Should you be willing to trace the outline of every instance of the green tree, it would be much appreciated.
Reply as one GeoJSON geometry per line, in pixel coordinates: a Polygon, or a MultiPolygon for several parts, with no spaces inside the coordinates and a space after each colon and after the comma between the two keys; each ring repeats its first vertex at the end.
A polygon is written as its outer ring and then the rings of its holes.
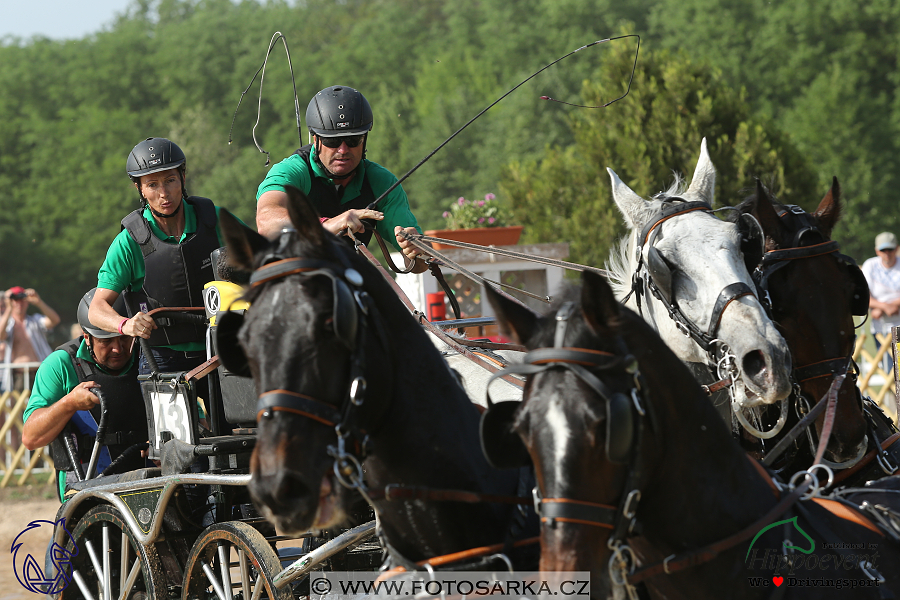
{"type": "MultiPolygon", "coordinates": [[[[527,242],[569,242],[572,261],[602,266],[615,240],[627,231],[612,198],[607,165],[644,198],[669,187],[673,170],[689,178],[695,167],[702,138],[706,136],[710,153],[717,170],[716,201],[721,204],[735,205],[756,176],[764,180],[779,197],[812,197],[817,179],[804,159],[774,126],[752,115],[743,90],[728,87],[716,70],[690,60],[684,53],[652,52],[645,50],[641,53],[630,95],[604,109],[572,109],[569,119],[575,142],[567,147],[549,146],[540,161],[511,163],[505,171],[501,187],[524,228],[527,242]]],[[[596,106],[623,94],[634,59],[634,46],[619,45],[612,49],[607,60],[583,88],[583,104],[596,106]]]]}

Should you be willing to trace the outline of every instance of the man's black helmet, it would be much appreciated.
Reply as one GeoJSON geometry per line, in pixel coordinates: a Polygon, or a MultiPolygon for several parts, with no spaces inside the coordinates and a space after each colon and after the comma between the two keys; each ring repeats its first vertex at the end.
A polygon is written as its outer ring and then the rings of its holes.
{"type": "MultiPolygon", "coordinates": [[[[104,339],[116,337],[121,335],[115,332],[108,332],[92,324],[89,319],[89,308],[97,288],[93,288],[84,295],[79,304],[77,311],[77,320],[83,331],[96,338],[104,339]]],[[[114,310],[124,317],[124,300],[121,294],[113,305],[114,310]]]]}
{"type": "Polygon", "coordinates": [[[129,176],[136,178],[146,175],[166,170],[180,167],[186,163],[186,159],[184,153],[176,144],[165,138],[148,138],[136,145],[127,157],[126,170],[129,176]]]}
{"type": "Polygon", "coordinates": [[[367,100],[358,90],[345,86],[331,86],[320,91],[311,99],[306,112],[306,120],[307,126],[312,133],[322,137],[334,137],[364,134],[371,130],[373,125],[373,113],[367,100]]]}

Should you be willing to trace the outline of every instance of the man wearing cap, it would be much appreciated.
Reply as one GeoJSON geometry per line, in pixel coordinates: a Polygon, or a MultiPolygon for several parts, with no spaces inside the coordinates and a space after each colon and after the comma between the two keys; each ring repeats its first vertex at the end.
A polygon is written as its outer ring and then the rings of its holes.
{"type": "MultiPolygon", "coordinates": [[[[23,444],[30,450],[49,445],[52,457],[59,474],[59,499],[64,498],[66,480],[75,481],[75,469],[60,438],[64,429],[73,438],[75,454],[83,472],[87,467],[94,441],[93,435],[100,420],[99,398],[94,392],[99,389],[103,391],[108,412],[105,437],[101,442],[107,448],[98,461],[98,473],[133,445],[146,442],[148,435],[144,403],[137,377],[137,362],[133,353],[134,337],[107,332],[91,324],[87,313],[96,288],[89,291],[80,301],[77,314],[82,336],[64,344],[48,356],[36,373],[34,387],[24,412],[23,444]]],[[[146,465],[137,447],[123,458],[121,471],[133,470],[146,465]]],[[[116,306],[117,310],[124,312],[124,307],[116,306]]]]}
{"type": "MultiPolygon", "coordinates": [[[[17,363],[40,362],[50,354],[51,350],[46,338],[46,333],[60,322],[60,317],[52,308],[43,301],[34,289],[24,289],[18,285],[5,291],[3,311],[0,315],[0,341],[6,341],[4,363],[17,363]],[[29,304],[35,305],[42,314],[27,314],[29,304]]],[[[24,383],[23,373],[19,368],[15,372],[15,386],[13,386],[13,369],[4,369],[3,378],[3,390],[21,389],[24,383]]]]}
{"type": "MultiPolygon", "coordinates": [[[[892,232],[882,232],[875,237],[875,249],[877,256],[864,261],[862,269],[868,283],[870,292],[871,330],[873,334],[890,336],[892,326],[900,325],[900,265],[897,260],[897,238],[892,232]]],[[[885,352],[883,368],[889,373],[892,361],[890,352],[885,352]]],[[[876,337],[876,346],[880,347],[880,343],[876,337]]]]}
{"type": "MultiPolygon", "coordinates": [[[[373,208],[368,207],[397,183],[397,178],[384,167],[365,158],[367,136],[373,125],[373,114],[369,103],[359,91],[346,86],[331,86],[320,91],[311,100],[305,113],[311,142],[272,167],[257,191],[257,228],[262,235],[270,237],[289,224],[286,187],[293,187],[302,191],[320,214],[323,226],[334,235],[352,231],[358,239],[367,244],[373,232],[365,229],[362,220],[374,220],[376,231],[412,261],[420,252],[401,236],[400,232],[421,233],[402,186],[397,185],[373,208]]],[[[418,273],[427,269],[427,264],[416,259],[413,272],[418,273]]]]}

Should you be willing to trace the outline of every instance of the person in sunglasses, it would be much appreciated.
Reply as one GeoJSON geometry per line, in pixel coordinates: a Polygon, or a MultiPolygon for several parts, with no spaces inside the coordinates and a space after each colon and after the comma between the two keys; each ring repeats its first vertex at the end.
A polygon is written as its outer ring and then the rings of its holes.
{"type": "Polygon", "coordinates": [[[411,260],[415,260],[414,272],[424,272],[428,266],[418,256],[419,252],[398,234],[402,231],[409,233],[422,232],[411,210],[406,193],[400,185],[395,188],[373,209],[367,207],[398,181],[396,177],[384,167],[365,158],[367,136],[373,125],[373,113],[368,101],[358,90],[345,86],[331,86],[320,91],[310,101],[305,114],[311,142],[272,167],[257,191],[257,228],[262,235],[272,236],[289,224],[286,187],[291,186],[303,191],[319,212],[324,228],[337,235],[352,231],[355,237],[368,245],[373,230],[365,228],[363,220],[374,221],[375,230],[411,260]]]}

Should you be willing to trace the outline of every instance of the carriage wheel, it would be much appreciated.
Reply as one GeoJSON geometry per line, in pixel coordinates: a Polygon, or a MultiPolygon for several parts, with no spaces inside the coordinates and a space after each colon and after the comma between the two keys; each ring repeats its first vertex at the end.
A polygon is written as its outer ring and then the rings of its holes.
{"type": "Polygon", "coordinates": [[[225,522],[209,526],[194,543],[186,564],[182,600],[206,600],[210,598],[221,600],[231,600],[237,596],[245,600],[254,600],[265,598],[272,600],[291,600],[292,596],[289,586],[278,590],[272,582],[274,578],[282,569],[277,553],[263,535],[251,526],[242,522],[225,522]]]}
{"type": "MultiPolygon", "coordinates": [[[[145,600],[165,597],[167,586],[160,559],[153,545],[145,546],[139,543],[130,531],[120,512],[111,505],[99,505],[89,510],[77,523],[72,535],[79,552],[72,560],[73,578],[60,597],[65,600],[145,600]]],[[[72,553],[73,540],[69,540],[67,548],[72,553]]]]}

